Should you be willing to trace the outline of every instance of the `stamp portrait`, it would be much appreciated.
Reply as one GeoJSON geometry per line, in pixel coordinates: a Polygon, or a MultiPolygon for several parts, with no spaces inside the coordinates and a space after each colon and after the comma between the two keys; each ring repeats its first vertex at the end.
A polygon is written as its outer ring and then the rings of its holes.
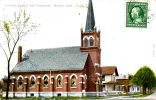
{"type": "Polygon", "coordinates": [[[126,27],[141,27],[146,28],[147,26],[147,22],[148,8],[148,4],[145,2],[127,2],[126,5],[126,27]]]}

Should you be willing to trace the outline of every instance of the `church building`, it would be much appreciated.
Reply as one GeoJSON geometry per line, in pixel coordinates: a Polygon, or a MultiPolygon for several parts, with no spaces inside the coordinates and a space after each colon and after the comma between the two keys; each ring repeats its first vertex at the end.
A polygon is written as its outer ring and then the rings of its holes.
{"type": "Polygon", "coordinates": [[[37,96],[35,97],[42,96],[47,96],[51,97],[56,96],[89,96],[87,95],[97,96],[102,91],[101,84],[102,83],[101,78],[101,59],[100,36],[100,31],[97,31],[95,25],[94,12],[93,7],[92,0],[89,0],[88,7],[86,22],[85,30],[81,29],[81,38],[80,36],[81,41],[80,46],[66,47],[46,49],[36,49],[28,50],[23,56],[22,53],[22,46],[18,46],[18,62],[11,72],[11,78],[9,94],[10,97],[18,97],[37,96]]]}

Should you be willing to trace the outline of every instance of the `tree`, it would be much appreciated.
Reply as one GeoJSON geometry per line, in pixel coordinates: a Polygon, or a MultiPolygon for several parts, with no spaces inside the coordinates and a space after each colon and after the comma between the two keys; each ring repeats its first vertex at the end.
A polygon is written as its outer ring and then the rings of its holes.
{"type": "Polygon", "coordinates": [[[2,32],[4,37],[3,39],[5,39],[3,43],[0,43],[0,47],[1,47],[5,55],[7,62],[7,69],[8,67],[7,71],[8,77],[7,82],[6,99],[8,99],[9,88],[10,80],[10,63],[15,49],[19,41],[25,36],[29,33],[33,31],[37,28],[37,25],[33,24],[35,23],[30,22],[30,14],[27,14],[25,10],[20,9],[19,11],[14,13],[12,19],[8,19],[0,20],[0,24],[1,32],[2,32]]]}
{"type": "Polygon", "coordinates": [[[133,77],[132,80],[133,83],[139,86],[142,86],[143,88],[143,94],[146,94],[146,89],[150,89],[150,90],[155,86],[156,78],[154,73],[148,66],[144,66],[140,68],[133,77]]]}
{"type": "Polygon", "coordinates": [[[2,89],[3,85],[2,80],[0,80],[0,89],[2,89]]]}
{"type": "Polygon", "coordinates": [[[2,87],[2,91],[6,91],[7,83],[7,79],[8,79],[6,75],[2,78],[1,83],[2,87]]]}
{"type": "Polygon", "coordinates": [[[133,77],[133,75],[132,74],[128,74],[128,78],[130,81],[133,77]]]}

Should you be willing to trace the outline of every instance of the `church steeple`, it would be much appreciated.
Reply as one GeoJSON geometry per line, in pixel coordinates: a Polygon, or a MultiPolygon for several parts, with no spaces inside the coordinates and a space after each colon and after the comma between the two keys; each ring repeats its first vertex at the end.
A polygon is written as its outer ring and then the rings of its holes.
{"type": "Polygon", "coordinates": [[[89,0],[88,6],[88,10],[87,14],[86,23],[85,32],[92,32],[94,28],[95,24],[94,13],[93,7],[92,0],[89,0]]]}
{"type": "Polygon", "coordinates": [[[86,49],[90,50],[88,49],[93,49],[97,48],[100,49],[100,31],[97,31],[95,25],[94,12],[93,7],[92,0],[89,0],[88,7],[88,9],[86,21],[86,26],[84,32],[82,28],[81,30],[81,49],[86,49]]]}

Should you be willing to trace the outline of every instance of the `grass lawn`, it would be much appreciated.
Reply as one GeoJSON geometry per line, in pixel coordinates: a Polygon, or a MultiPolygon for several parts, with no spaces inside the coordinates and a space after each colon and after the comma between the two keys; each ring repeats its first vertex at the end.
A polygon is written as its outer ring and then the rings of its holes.
{"type": "Polygon", "coordinates": [[[2,98],[2,93],[0,93],[0,98],[2,98]]]}
{"type": "Polygon", "coordinates": [[[136,98],[140,98],[145,97],[149,95],[151,95],[151,92],[150,94],[142,95],[144,94],[137,92],[139,93],[129,94],[119,94],[114,96],[127,96],[136,98]]]}

